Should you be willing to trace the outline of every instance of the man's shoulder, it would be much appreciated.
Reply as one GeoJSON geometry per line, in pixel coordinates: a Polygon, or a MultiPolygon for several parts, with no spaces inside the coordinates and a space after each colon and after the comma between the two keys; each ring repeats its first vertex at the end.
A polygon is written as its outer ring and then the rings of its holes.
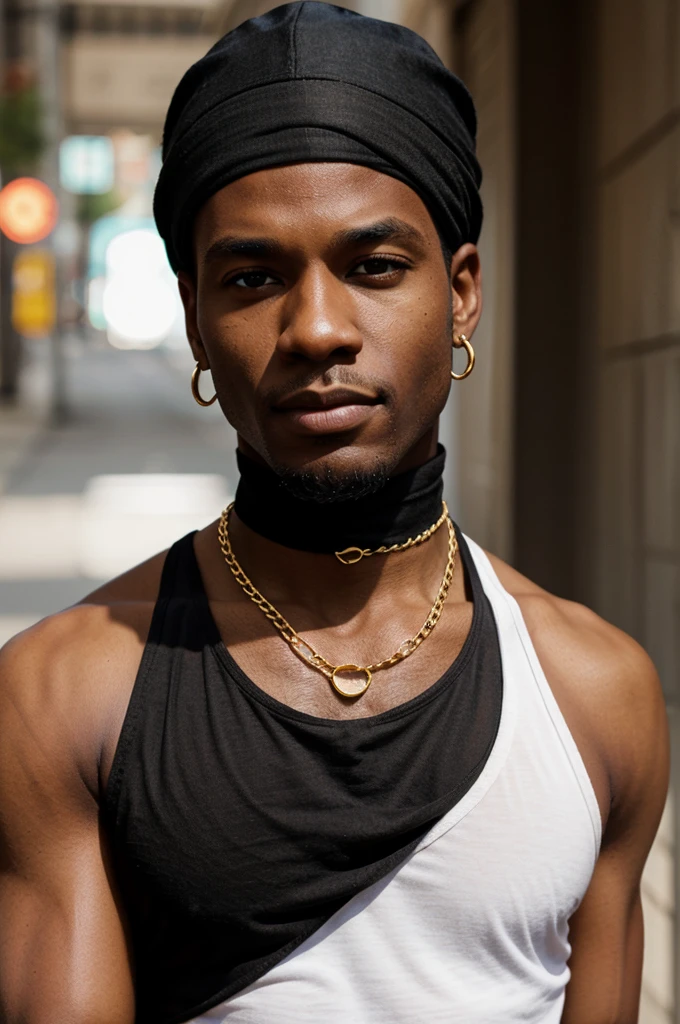
{"type": "Polygon", "coordinates": [[[66,671],[72,679],[87,674],[95,667],[120,655],[120,646],[144,640],[156,600],[165,552],[151,559],[92,591],[77,604],[49,616],[15,636],[0,652],[0,670],[5,679],[18,673],[46,681],[66,671]]]}
{"type": "Polygon", "coordinates": [[[561,709],[582,749],[593,749],[599,752],[612,784],[612,799],[630,784],[664,774],[658,768],[658,760],[668,745],[665,703],[658,675],[650,657],[634,639],[583,605],[557,597],[538,586],[491,554],[490,559],[502,585],[517,601],[540,663],[561,709]]]}
{"type": "MultiPolygon", "coordinates": [[[[159,555],[93,592],[79,604],[47,617],[10,640],[0,651],[0,729],[6,741],[17,744],[34,742],[56,752],[70,750],[89,776],[124,715],[138,669],[152,617],[164,555],[159,555]]],[[[96,789],[96,777],[87,781],[96,789]]]]}
{"type": "Polygon", "coordinates": [[[608,699],[613,695],[611,688],[627,703],[658,694],[658,678],[652,660],[637,641],[584,605],[555,596],[530,580],[495,556],[488,555],[503,587],[516,599],[542,664],[546,661],[562,675],[570,676],[576,685],[595,699],[608,699]]]}
{"type": "Polygon", "coordinates": [[[47,685],[65,673],[74,683],[116,655],[117,646],[142,632],[135,627],[140,626],[152,607],[145,602],[132,602],[90,603],[86,601],[48,616],[14,636],[0,651],[0,680],[7,681],[20,677],[26,681],[35,680],[37,684],[47,685]]]}

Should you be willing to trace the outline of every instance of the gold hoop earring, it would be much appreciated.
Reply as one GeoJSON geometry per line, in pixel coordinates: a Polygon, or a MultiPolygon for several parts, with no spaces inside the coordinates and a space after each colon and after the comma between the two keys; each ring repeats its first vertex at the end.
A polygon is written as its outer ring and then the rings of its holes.
{"type": "Polygon", "coordinates": [[[205,407],[211,406],[217,400],[217,393],[208,402],[202,398],[199,391],[199,381],[201,370],[199,363],[197,362],[195,368],[192,373],[191,380],[191,391],[194,399],[200,406],[205,407]]]}
{"type": "Polygon", "coordinates": [[[453,346],[454,348],[464,347],[466,351],[468,359],[468,364],[462,374],[456,374],[451,369],[451,375],[452,379],[459,381],[464,379],[469,376],[473,369],[475,364],[475,352],[469,340],[465,334],[459,334],[457,341],[454,334],[453,346]]]}

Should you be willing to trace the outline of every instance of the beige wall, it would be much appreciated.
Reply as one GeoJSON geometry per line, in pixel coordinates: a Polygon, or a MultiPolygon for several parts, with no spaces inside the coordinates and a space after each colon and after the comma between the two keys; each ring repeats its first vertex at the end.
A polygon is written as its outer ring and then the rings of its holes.
{"type": "MultiPolygon", "coordinates": [[[[434,33],[436,29],[435,21],[430,21],[428,14],[429,9],[447,5],[449,0],[342,0],[339,6],[376,18],[412,26],[411,20],[424,21],[424,27],[434,33]],[[423,18],[423,9],[427,10],[423,18]]],[[[245,20],[263,14],[279,5],[279,0],[224,0],[216,4],[212,21],[217,35],[221,35],[235,27],[245,20]]],[[[333,2],[333,0],[324,0],[324,2],[333,2]]]]}
{"type": "Polygon", "coordinates": [[[512,494],[514,295],[515,199],[514,4],[508,0],[473,0],[458,23],[455,42],[456,68],[474,97],[478,119],[477,151],[484,175],[482,190],[484,224],[479,245],[482,265],[484,305],[482,319],[473,340],[478,359],[472,377],[454,386],[456,417],[454,435],[450,441],[457,468],[458,516],[462,527],[470,532],[480,544],[507,559],[512,559],[512,494]]]}
{"type": "MultiPolygon", "coordinates": [[[[655,659],[669,701],[675,748],[678,742],[677,704],[680,697],[680,7],[676,0],[599,0],[598,191],[599,195],[597,339],[600,371],[599,394],[600,434],[596,595],[599,612],[637,637],[655,659]]],[[[671,803],[645,874],[644,897],[647,932],[642,1024],[669,1024],[677,1019],[677,942],[674,950],[675,830],[671,803]]]]}
{"type": "Polygon", "coordinates": [[[454,47],[453,27],[455,3],[451,0],[397,0],[402,8],[401,17],[388,20],[397,20],[420,34],[433,48],[444,62],[450,67],[454,62],[454,47]]]}

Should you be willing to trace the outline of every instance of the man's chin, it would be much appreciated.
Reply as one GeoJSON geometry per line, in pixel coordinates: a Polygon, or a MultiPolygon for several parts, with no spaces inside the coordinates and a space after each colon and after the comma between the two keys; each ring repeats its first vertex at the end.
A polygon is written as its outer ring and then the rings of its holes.
{"type": "Polygon", "coordinates": [[[338,471],[329,466],[317,469],[283,469],[279,475],[286,489],[295,497],[302,500],[320,503],[328,503],[355,500],[378,492],[385,484],[389,477],[388,466],[378,465],[370,469],[363,470],[358,468],[352,471],[338,471]]]}
{"type": "Polygon", "coordinates": [[[399,460],[392,452],[374,453],[370,454],[351,446],[330,453],[326,452],[311,459],[307,458],[299,463],[269,456],[267,462],[280,478],[288,491],[301,500],[323,503],[355,500],[378,492],[393,473],[399,460]]]}

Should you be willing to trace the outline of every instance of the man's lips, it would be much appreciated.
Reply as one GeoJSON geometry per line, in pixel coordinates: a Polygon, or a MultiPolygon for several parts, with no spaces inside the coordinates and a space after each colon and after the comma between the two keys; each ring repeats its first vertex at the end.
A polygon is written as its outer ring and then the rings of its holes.
{"type": "Polygon", "coordinates": [[[288,397],[274,406],[274,411],[283,416],[295,432],[306,434],[320,434],[337,433],[354,429],[370,418],[381,401],[377,396],[345,388],[336,388],[325,391],[305,390],[288,397]]]}

